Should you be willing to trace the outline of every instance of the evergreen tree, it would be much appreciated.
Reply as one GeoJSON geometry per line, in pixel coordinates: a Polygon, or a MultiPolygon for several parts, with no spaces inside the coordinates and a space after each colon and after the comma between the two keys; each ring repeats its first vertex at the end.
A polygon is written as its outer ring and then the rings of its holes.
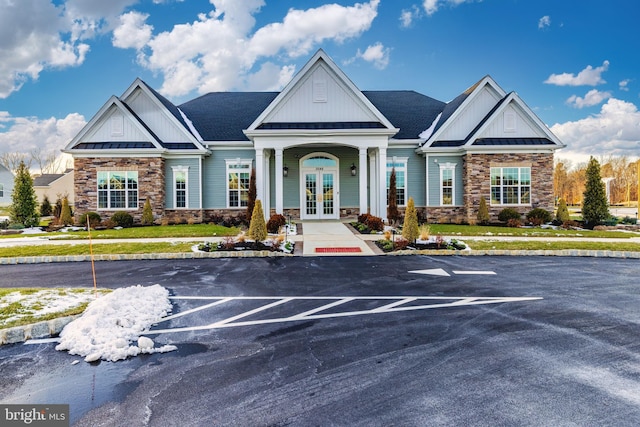
{"type": "Polygon", "coordinates": [[[397,202],[397,189],[395,167],[393,167],[391,173],[389,180],[388,203],[387,217],[390,223],[390,224],[394,224],[399,220],[400,216],[398,211],[397,202]]]}
{"type": "Polygon", "coordinates": [[[592,228],[610,217],[605,185],[601,180],[600,167],[599,163],[595,158],[591,157],[586,172],[586,183],[583,195],[582,216],[586,227],[592,228]]]}
{"type": "Polygon", "coordinates": [[[62,200],[62,205],[61,212],[59,220],[60,225],[71,225],[73,224],[73,220],[70,206],[69,205],[68,198],[65,196],[62,200]]]}
{"type": "Polygon", "coordinates": [[[402,231],[402,235],[407,241],[412,242],[416,240],[419,235],[419,230],[417,217],[417,213],[415,207],[414,201],[411,196],[408,201],[407,206],[405,213],[404,222],[402,231]]]}
{"type": "Polygon", "coordinates": [[[479,224],[484,225],[488,224],[490,220],[489,210],[487,205],[486,200],[483,196],[482,198],[481,196],[477,215],[477,220],[479,224]]]}
{"type": "Polygon", "coordinates": [[[154,217],[149,198],[147,198],[144,205],[143,210],[142,218],[141,222],[145,225],[149,225],[153,224],[154,220],[154,217]]]}
{"type": "Polygon", "coordinates": [[[33,180],[27,167],[23,161],[21,161],[17,170],[14,182],[14,187],[12,193],[12,205],[10,209],[10,218],[12,222],[22,224],[26,227],[33,227],[38,225],[40,219],[37,210],[37,199],[33,185],[33,180]]]}
{"type": "Polygon", "coordinates": [[[250,222],[251,221],[255,205],[257,194],[255,168],[252,168],[251,172],[248,193],[248,197],[246,215],[246,220],[250,222]]]}
{"type": "Polygon", "coordinates": [[[559,202],[556,214],[556,220],[562,224],[570,220],[570,217],[568,209],[565,200],[561,198],[559,202]]]}
{"type": "Polygon", "coordinates": [[[53,211],[53,209],[47,195],[45,195],[43,199],[43,201],[40,207],[40,215],[44,217],[45,216],[51,216],[53,211]]]}
{"type": "Polygon", "coordinates": [[[261,241],[266,239],[267,235],[267,230],[263,211],[260,199],[255,201],[255,206],[252,215],[248,232],[247,234],[249,238],[253,239],[257,242],[261,241]]]}

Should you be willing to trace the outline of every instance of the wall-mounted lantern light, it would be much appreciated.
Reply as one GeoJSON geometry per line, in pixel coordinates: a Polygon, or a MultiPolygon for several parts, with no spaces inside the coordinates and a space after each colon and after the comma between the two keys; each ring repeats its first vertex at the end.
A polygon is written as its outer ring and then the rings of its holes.
{"type": "Polygon", "coordinates": [[[357,174],[357,168],[355,164],[353,162],[351,166],[350,165],[351,174],[352,176],[356,176],[357,174]]]}
{"type": "Polygon", "coordinates": [[[288,177],[288,172],[289,168],[285,165],[283,168],[283,175],[284,177],[288,177]]]}

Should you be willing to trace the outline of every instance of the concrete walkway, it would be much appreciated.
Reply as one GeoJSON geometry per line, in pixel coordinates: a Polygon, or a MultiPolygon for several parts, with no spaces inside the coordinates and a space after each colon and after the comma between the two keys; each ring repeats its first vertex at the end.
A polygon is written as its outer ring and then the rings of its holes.
{"type": "Polygon", "coordinates": [[[354,255],[358,256],[375,254],[367,242],[354,233],[343,223],[339,221],[302,221],[302,232],[301,239],[295,238],[303,244],[303,256],[343,256],[354,255]]]}

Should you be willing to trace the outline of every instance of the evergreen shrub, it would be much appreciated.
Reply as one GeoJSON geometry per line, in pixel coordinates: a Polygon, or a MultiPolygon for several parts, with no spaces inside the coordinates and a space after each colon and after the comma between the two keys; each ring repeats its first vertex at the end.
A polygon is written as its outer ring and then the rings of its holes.
{"type": "Polygon", "coordinates": [[[134,222],[132,216],[128,213],[124,211],[119,211],[114,213],[110,219],[119,227],[127,228],[132,227],[134,222]]]}
{"type": "Polygon", "coordinates": [[[518,211],[513,208],[504,208],[498,215],[498,217],[499,221],[507,223],[510,219],[517,219],[519,222],[521,219],[521,215],[518,211]]]}

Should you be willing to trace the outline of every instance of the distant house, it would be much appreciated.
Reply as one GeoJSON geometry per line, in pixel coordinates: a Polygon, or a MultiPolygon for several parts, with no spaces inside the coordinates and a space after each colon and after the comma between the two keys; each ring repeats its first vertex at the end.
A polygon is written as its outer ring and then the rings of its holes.
{"type": "Polygon", "coordinates": [[[43,174],[34,178],[33,183],[34,189],[39,203],[40,205],[43,201],[46,195],[53,206],[58,198],[68,197],[68,201],[70,205],[74,205],[74,188],[73,169],[67,169],[64,173],[58,174],[43,174]]]}
{"type": "Polygon", "coordinates": [[[14,177],[13,173],[4,166],[0,165],[0,206],[8,206],[12,204],[12,200],[11,195],[13,190],[14,182],[14,177]]]}
{"type": "Polygon", "coordinates": [[[280,213],[304,220],[334,220],[366,212],[386,218],[389,175],[394,168],[397,176],[397,202],[402,210],[411,196],[422,215],[432,222],[474,222],[481,197],[486,199],[493,219],[507,206],[524,213],[536,207],[552,210],[554,205],[552,183],[554,151],[565,146],[514,92],[507,93],[488,75],[449,102],[442,102],[411,90],[361,91],[323,50],[319,50],[280,92],[220,92],[207,94],[176,106],[138,78],[120,97],[112,96],[64,150],[74,156],[75,212],[98,211],[103,217],[122,209],[140,219],[144,202],[149,199],[156,216],[180,217],[208,221],[215,216],[242,213],[246,207],[251,170],[256,172],[257,196],[262,202],[266,215],[280,213]]]}

